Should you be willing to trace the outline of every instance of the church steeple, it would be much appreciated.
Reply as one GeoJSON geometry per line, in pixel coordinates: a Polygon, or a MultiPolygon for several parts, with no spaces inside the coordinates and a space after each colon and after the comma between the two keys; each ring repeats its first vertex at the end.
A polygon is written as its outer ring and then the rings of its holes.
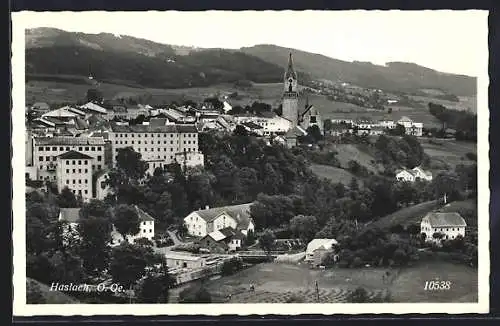
{"type": "Polygon", "coordinates": [[[297,78],[296,72],[295,71],[293,65],[292,53],[290,51],[289,56],[287,69],[285,75],[285,79],[287,79],[292,78],[296,80],[297,78]]]}

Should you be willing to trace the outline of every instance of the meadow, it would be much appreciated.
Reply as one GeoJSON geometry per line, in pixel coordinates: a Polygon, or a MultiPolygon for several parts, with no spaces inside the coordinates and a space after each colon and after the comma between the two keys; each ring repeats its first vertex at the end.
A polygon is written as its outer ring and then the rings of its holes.
{"type": "Polygon", "coordinates": [[[339,182],[347,186],[355,176],[348,171],[341,168],[337,168],[332,166],[317,164],[312,164],[310,168],[311,168],[312,172],[316,174],[318,177],[323,178],[329,179],[333,182],[339,182]]]}
{"type": "Polygon", "coordinates": [[[310,269],[304,265],[297,265],[273,263],[259,264],[230,276],[211,280],[205,284],[212,297],[212,301],[216,303],[228,302],[233,303],[271,303],[304,302],[339,303],[347,302],[350,292],[360,286],[365,288],[368,292],[369,297],[384,297],[389,294],[392,302],[477,302],[477,270],[465,266],[442,262],[419,263],[419,264],[401,269],[379,268],[370,267],[355,269],[334,268],[324,270],[310,269]],[[446,291],[426,291],[424,287],[425,281],[436,279],[451,281],[451,288],[446,291]],[[388,270],[391,276],[387,278],[382,277],[388,270]],[[256,291],[249,291],[252,283],[256,291]],[[319,301],[316,290],[316,281],[318,285],[319,301]],[[227,298],[230,293],[232,298],[227,298]]]}

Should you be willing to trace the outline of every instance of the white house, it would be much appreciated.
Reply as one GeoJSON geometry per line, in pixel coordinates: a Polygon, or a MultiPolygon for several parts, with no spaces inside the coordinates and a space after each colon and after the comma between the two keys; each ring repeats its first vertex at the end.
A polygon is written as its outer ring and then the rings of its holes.
{"type": "Polygon", "coordinates": [[[416,180],[416,177],[412,170],[408,170],[404,169],[405,170],[400,170],[396,171],[396,178],[398,181],[402,181],[413,182],[416,180]]]}
{"type": "Polygon", "coordinates": [[[426,234],[426,240],[436,242],[441,240],[437,239],[433,239],[433,233],[439,233],[443,234],[443,240],[449,240],[454,239],[459,235],[463,237],[465,236],[466,227],[466,223],[463,217],[459,214],[455,212],[431,212],[424,217],[421,222],[421,233],[426,234]]]}
{"type": "Polygon", "coordinates": [[[318,239],[314,239],[308,243],[306,250],[306,255],[304,260],[307,262],[311,262],[315,261],[319,253],[323,253],[329,251],[331,251],[338,243],[335,239],[331,239],[322,238],[318,239]]]}
{"type": "Polygon", "coordinates": [[[253,232],[255,228],[253,220],[250,215],[250,207],[252,203],[237,205],[213,208],[206,207],[205,209],[194,211],[184,218],[184,222],[190,235],[199,237],[203,237],[209,233],[229,227],[233,229],[238,230],[246,236],[250,230],[253,232]]]}
{"type": "MultiPolygon", "coordinates": [[[[154,225],[154,218],[150,215],[135,205],[133,206],[137,213],[139,218],[139,232],[136,234],[127,236],[127,241],[132,244],[138,239],[145,238],[151,241],[153,240],[155,234],[154,225]]],[[[115,246],[120,244],[123,240],[123,236],[117,232],[113,226],[112,237],[112,241],[111,245],[115,246]]]]}
{"type": "Polygon", "coordinates": [[[418,178],[428,181],[432,181],[432,174],[430,171],[426,171],[419,167],[416,167],[412,169],[417,179],[418,178]]]}
{"type": "Polygon", "coordinates": [[[428,181],[432,181],[432,174],[430,171],[426,171],[424,170],[420,167],[416,167],[410,170],[405,169],[396,171],[396,179],[399,181],[406,181],[413,182],[419,179],[422,180],[428,181]]]}
{"type": "Polygon", "coordinates": [[[423,124],[421,123],[417,123],[405,116],[396,122],[398,123],[396,124],[402,125],[405,129],[405,134],[410,135],[416,136],[417,137],[421,137],[423,133],[423,124]]]}

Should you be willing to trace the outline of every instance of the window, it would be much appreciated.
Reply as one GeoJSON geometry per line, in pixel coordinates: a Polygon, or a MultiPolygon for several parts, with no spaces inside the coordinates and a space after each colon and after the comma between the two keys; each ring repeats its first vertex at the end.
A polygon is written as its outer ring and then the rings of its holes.
{"type": "Polygon", "coordinates": [[[84,194],[88,194],[88,190],[84,190],[84,194]]]}
{"type": "Polygon", "coordinates": [[[84,173],[88,173],[88,169],[83,170],[86,172],[84,173]]]}
{"type": "Polygon", "coordinates": [[[76,163],[76,161],[74,159],[72,162],[72,165],[75,165],[76,163]]]}
{"type": "Polygon", "coordinates": [[[65,148],[61,147],[60,146],[59,151],[64,151],[64,149],[65,148]]]}
{"type": "Polygon", "coordinates": [[[78,179],[78,183],[81,184],[81,179],[78,179]]]}
{"type": "Polygon", "coordinates": [[[149,232],[152,233],[152,229],[149,229],[149,232]]]}
{"type": "Polygon", "coordinates": [[[39,161],[42,162],[43,162],[43,156],[39,156],[39,161]]]}
{"type": "Polygon", "coordinates": [[[46,156],[46,161],[50,161],[50,156],[46,156]]]}
{"type": "Polygon", "coordinates": [[[83,147],[78,147],[78,151],[82,151],[83,149],[83,147]]]}
{"type": "MultiPolygon", "coordinates": [[[[74,185],[76,183],[75,179],[73,179],[72,182],[74,185]]],[[[73,190],[73,192],[74,192],[74,191],[73,190]]]]}
{"type": "Polygon", "coordinates": [[[66,173],[69,173],[70,170],[68,169],[66,169],[66,173]]]}
{"type": "Polygon", "coordinates": [[[143,229],[143,233],[146,233],[146,229],[143,229]]]}
{"type": "Polygon", "coordinates": [[[91,151],[95,151],[95,147],[93,145],[91,148],[91,151]]]}
{"type": "Polygon", "coordinates": [[[96,150],[101,151],[101,147],[100,146],[96,148],[98,149],[96,150]]]}
{"type": "Polygon", "coordinates": [[[72,169],[72,173],[76,173],[76,169],[72,169]]]}
{"type": "Polygon", "coordinates": [[[52,147],[52,151],[57,151],[57,147],[53,146],[55,147],[52,147]]]}
{"type": "Polygon", "coordinates": [[[43,151],[44,149],[44,147],[39,147],[39,151],[43,151]]]}
{"type": "Polygon", "coordinates": [[[101,165],[97,165],[97,169],[100,170],[101,170],[101,165]]]}
{"type": "Polygon", "coordinates": [[[81,173],[82,170],[80,169],[78,169],[78,173],[81,173]]]}
{"type": "Polygon", "coordinates": [[[69,184],[70,182],[70,180],[68,178],[66,181],[66,184],[69,184]]]}

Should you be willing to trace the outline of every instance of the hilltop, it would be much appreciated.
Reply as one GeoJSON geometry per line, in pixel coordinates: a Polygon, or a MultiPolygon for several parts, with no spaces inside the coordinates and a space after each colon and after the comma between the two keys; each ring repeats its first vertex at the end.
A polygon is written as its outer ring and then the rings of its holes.
{"type": "Polygon", "coordinates": [[[284,67],[289,52],[294,52],[294,62],[297,68],[301,82],[306,82],[312,79],[346,82],[364,87],[377,88],[391,91],[414,92],[420,90],[428,90],[461,96],[470,96],[476,93],[475,78],[471,77],[443,73],[411,63],[393,62],[383,66],[362,62],[347,62],[317,54],[271,45],[258,45],[237,50],[223,49],[207,49],[177,45],[169,45],[129,36],[106,33],[92,34],[69,32],[51,28],[38,28],[26,30],[26,71],[28,80],[55,80],[61,75],[72,76],[66,79],[71,82],[79,79],[74,76],[86,78],[90,75],[100,81],[136,87],[167,88],[203,87],[228,82],[234,82],[240,80],[250,80],[257,83],[272,83],[281,81],[284,67]]]}
{"type": "Polygon", "coordinates": [[[285,62],[289,52],[292,51],[294,55],[294,63],[299,70],[306,71],[316,78],[351,83],[362,87],[383,89],[390,91],[413,92],[420,90],[425,91],[431,89],[445,93],[451,93],[456,95],[471,96],[476,94],[476,78],[439,72],[413,63],[399,62],[390,62],[383,66],[370,63],[357,61],[351,62],[335,59],[322,55],[266,44],[240,49],[242,52],[256,56],[266,61],[277,64],[285,62]]]}

